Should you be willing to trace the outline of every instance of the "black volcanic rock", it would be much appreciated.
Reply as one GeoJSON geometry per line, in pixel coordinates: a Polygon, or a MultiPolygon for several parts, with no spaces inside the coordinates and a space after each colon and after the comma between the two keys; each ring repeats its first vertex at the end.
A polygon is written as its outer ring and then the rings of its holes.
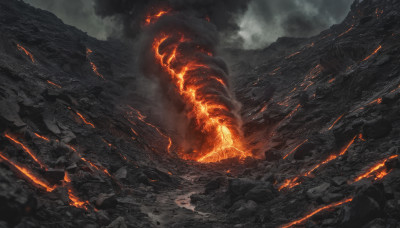
{"type": "Polygon", "coordinates": [[[363,134],[369,139],[377,139],[382,138],[386,136],[391,132],[392,128],[391,122],[387,120],[383,119],[378,119],[365,124],[363,128],[363,134]]]}

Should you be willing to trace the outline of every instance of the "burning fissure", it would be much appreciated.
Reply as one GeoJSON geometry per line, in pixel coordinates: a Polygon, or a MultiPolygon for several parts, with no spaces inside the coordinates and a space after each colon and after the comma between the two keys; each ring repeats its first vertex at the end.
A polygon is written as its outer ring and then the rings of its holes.
{"type": "Polygon", "coordinates": [[[185,139],[182,145],[183,150],[179,154],[181,158],[201,162],[215,162],[234,157],[245,158],[253,155],[245,149],[240,130],[240,119],[237,114],[238,106],[230,90],[227,78],[228,72],[225,64],[218,58],[214,57],[213,49],[214,41],[202,33],[214,32],[212,27],[207,20],[195,18],[176,12],[170,14],[164,10],[145,20],[151,24],[148,32],[152,34],[152,40],[149,44],[151,55],[146,51],[144,52],[147,66],[156,64],[159,68],[145,67],[145,74],[150,75],[156,75],[161,83],[163,91],[167,97],[171,97],[170,102],[175,104],[176,109],[184,113],[186,122],[185,139]],[[188,26],[185,21],[186,16],[188,20],[193,20],[203,27],[197,28],[188,26]]]}

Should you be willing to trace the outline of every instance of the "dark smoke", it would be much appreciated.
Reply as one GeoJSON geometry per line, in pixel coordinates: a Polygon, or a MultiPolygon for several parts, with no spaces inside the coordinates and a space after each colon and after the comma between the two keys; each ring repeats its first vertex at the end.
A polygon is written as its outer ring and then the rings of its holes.
{"type": "Polygon", "coordinates": [[[333,1],[313,0],[254,0],[249,4],[249,9],[246,13],[241,23],[241,36],[244,37],[246,47],[251,48],[257,48],[263,45],[274,42],[278,38],[283,36],[294,37],[307,37],[315,35],[332,25],[336,23],[340,23],[345,17],[349,11],[353,0],[337,0],[333,1]]]}
{"type": "Polygon", "coordinates": [[[244,13],[247,9],[248,4],[250,0],[220,0],[216,1],[212,0],[143,0],[95,0],[95,10],[98,15],[102,17],[112,17],[116,16],[122,18],[124,25],[124,33],[130,37],[137,37],[138,33],[140,33],[142,23],[146,13],[154,7],[168,6],[179,12],[183,12],[194,17],[201,18],[209,17],[220,33],[231,34],[239,29],[236,20],[238,16],[244,13]]]}

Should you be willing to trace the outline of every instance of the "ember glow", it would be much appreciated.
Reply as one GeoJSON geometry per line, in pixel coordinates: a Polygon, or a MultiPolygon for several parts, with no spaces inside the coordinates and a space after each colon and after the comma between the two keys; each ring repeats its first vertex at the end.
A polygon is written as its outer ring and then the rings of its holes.
{"type": "Polygon", "coordinates": [[[393,155],[379,162],[357,177],[356,177],[352,183],[358,182],[359,181],[363,179],[372,177],[374,174],[375,172],[375,180],[377,180],[381,179],[391,172],[387,170],[385,164],[388,161],[395,159],[399,157],[398,155],[393,155]]]}
{"type": "MultiPolygon", "coordinates": [[[[202,134],[204,138],[199,150],[192,150],[197,153],[182,155],[183,158],[205,163],[212,162],[217,162],[229,158],[235,157],[244,158],[252,155],[248,152],[244,151],[239,132],[237,129],[236,122],[229,112],[230,108],[223,103],[213,99],[213,94],[208,94],[205,92],[207,87],[211,86],[215,89],[230,92],[226,90],[226,84],[224,79],[212,74],[212,70],[207,64],[198,59],[188,59],[185,53],[178,47],[189,44],[192,40],[180,33],[162,33],[154,39],[153,45],[154,57],[165,73],[167,73],[171,82],[182,100],[186,103],[187,108],[186,113],[188,119],[194,119],[196,124],[195,128],[202,134]],[[209,79],[217,78],[218,84],[210,84],[209,79]]],[[[198,49],[193,51],[200,53],[198,55],[204,54],[204,48],[197,46],[198,49]]]]}
{"type": "Polygon", "coordinates": [[[32,54],[26,49],[21,45],[19,44],[17,44],[18,49],[21,51],[22,51],[31,59],[32,63],[35,63],[35,60],[32,54]]]}
{"type": "Polygon", "coordinates": [[[283,157],[283,159],[285,159],[294,152],[301,146],[305,143],[309,141],[308,140],[307,138],[306,140],[302,142],[302,143],[298,145],[283,157]]]}
{"type": "Polygon", "coordinates": [[[34,133],[35,136],[41,139],[46,141],[50,141],[50,139],[44,136],[42,136],[36,133],[34,133]]]}
{"type": "Polygon", "coordinates": [[[92,126],[90,127],[95,128],[95,125],[87,120],[86,119],[81,113],[77,112],[76,111],[77,116],[87,125],[92,126]]]}
{"type": "Polygon", "coordinates": [[[9,159],[4,154],[0,152],[0,158],[5,161],[13,168],[18,171],[18,173],[22,175],[36,186],[37,186],[49,192],[51,192],[57,187],[55,186],[51,186],[45,181],[36,176],[33,172],[26,168],[17,164],[9,159]]]}
{"type": "Polygon", "coordinates": [[[339,117],[338,117],[328,129],[329,130],[330,130],[343,118],[344,114],[343,114],[339,117]]]}
{"type": "Polygon", "coordinates": [[[104,79],[104,76],[100,73],[99,72],[97,67],[94,62],[90,59],[90,57],[93,52],[91,49],[87,48],[86,53],[87,59],[88,59],[92,69],[95,74],[99,77],[103,79],[104,79]]]}
{"type": "Polygon", "coordinates": [[[352,25],[349,29],[339,35],[338,34],[338,38],[348,33],[354,29],[354,25],[352,25]]]}
{"type": "Polygon", "coordinates": [[[7,134],[5,134],[5,137],[9,139],[11,141],[20,146],[35,162],[39,164],[41,168],[43,168],[47,170],[47,166],[39,160],[35,154],[26,146],[24,144],[13,137],[7,134]]]}
{"type": "Polygon", "coordinates": [[[163,9],[158,11],[153,14],[150,13],[146,16],[145,21],[145,26],[147,26],[151,24],[153,24],[157,21],[163,16],[171,12],[171,9],[163,9]]]}
{"type": "Polygon", "coordinates": [[[378,52],[382,47],[380,44],[377,49],[376,49],[368,56],[364,59],[362,60],[365,61],[369,59],[374,56],[374,55],[378,53],[378,52]]]}
{"type": "Polygon", "coordinates": [[[288,59],[293,57],[301,53],[299,50],[298,52],[296,52],[286,57],[285,59],[288,59]]]}
{"type": "Polygon", "coordinates": [[[62,86],[53,82],[49,80],[47,80],[47,83],[53,86],[61,89],[62,87],[62,86]]]}
{"type": "Polygon", "coordinates": [[[304,222],[312,217],[317,214],[321,212],[326,211],[331,209],[342,205],[350,202],[354,199],[352,198],[348,198],[341,201],[330,204],[319,208],[311,212],[300,219],[294,221],[290,223],[284,225],[279,228],[287,228],[304,223],[304,222]]]}
{"type": "Polygon", "coordinates": [[[71,186],[71,181],[70,177],[69,177],[67,172],[65,172],[64,181],[65,185],[67,186],[68,194],[70,201],[70,205],[75,207],[87,210],[87,205],[89,205],[89,203],[88,201],[84,201],[80,200],[78,196],[76,196],[71,186]]]}

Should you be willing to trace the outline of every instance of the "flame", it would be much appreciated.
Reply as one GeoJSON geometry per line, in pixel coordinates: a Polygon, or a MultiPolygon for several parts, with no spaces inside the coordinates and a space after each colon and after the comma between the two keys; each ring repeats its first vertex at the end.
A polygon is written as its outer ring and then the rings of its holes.
{"type": "Polygon", "coordinates": [[[287,228],[292,227],[292,226],[301,224],[305,221],[309,219],[313,216],[323,211],[330,210],[328,209],[334,208],[347,203],[351,202],[353,199],[352,197],[340,201],[338,202],[332,203],[328,205],[321,207],[313,211],[300,219],[296,220],[292,222],[281,226],[280,228],[287,228]]]}
{"type": "Polygon", "coordinates": [[[301,182],[299,181],[299,177],[296,177],[292,179],[287,179],[278,187],[278,191],[280,191],[285,188],[291,189],[292,188],[300,184],[301,182]]]}
{"type": "Polygon", "coordinates": [[[103,75],[100,73],[99,72],[97,67],[93,61],[92,63],[92,59],[91,61],[90,56],[93,52],[91,49],[87,48],[86,53],[87,59],[88,59],[94,73],[99,77],[103,79],[105,79],[103,75]]]}
{"type": "Polygon", "coordinates": [[[171,9],[162,9],[160,10],[154,14],[150,14],[150,13],[146,16],[144,25],[147,26],[151,24],[153,24],[158,21],[161,17],[171,12],[171,9]]]}
{"type": "Polygon", "coordinates": [[[364,59],[362,60],[365,61],[369,59],[373,56],[378,53],[378,52],[382,47],[380,44],[377,49],[376,49],[368,56],[364,59]]]}
{"type": "Polygon", "coordinates": [[[33,172],[26,168],[19,165],[12,161],[3,154],[0,151],[0,158],[7,162],[8,164],[14,168],[19,171],[20,175],[21,174],[34,184],[44,189],[49,192],[51,192],[57,187],[55,186],[51,186],[43,180],[33,174],[33,172]]]}
{"type": "Polygon", "coordinates": [[[42,136],[36,133],[34,133],[35,136],[46,141],[50,141],[50,139],[44,136],[42,136]]]}
{"type": "Polygon", "coordinates": [[[92,126],[90,127],[95,128],[95,125],[92,123],[86,120],[86,119],[81,113],[77,112],[76,113],[81,120],[87,125],[92,126]]]}
{"type": "Polygon", "coordinates": [[[338,117],[328,129],[329,130],[330,130],[343,118],[344,114],[343,114],[339,117],[338,117]]]}
{"type": "MultiPolygon", "coordinates": [[[[197,71],[205,72],[211,68],[197,60],[192,60],[181,66],[177,66],[173,64],[182,54],[178,48],[180,44],[190,41],[181,34],[179,41],[169,45],[170,49],[162,53],[160,47],[167,39],[173,39],[173,35],[162,34],[155,38],[153,44],[153,49],[156,60],[164,71],[169,74],[170,79],[175,86],[179,94],[190,108],[187,112],[188,118],[194,118],[201,132],[206,134],[208,138],[206,145],[207,148],[201,150],[201,155],[185,156],[185,160],[189,158],[204,163],[221,161],[221,160],[234,157],[244,158],[253,155],[243,150],[243,146],[238,133],[228,122],[227,116],[219,116],[215,114],[228,108],[218,102],[203,96],[201,90],[204,86],[195,84],[197,79],[191,75],[197,71]]],[[[210,78],[214,75],[208,75],[210,78]]]]}
{"type": "Polygon", "coordinates": [[[41,168],[43,168],[47,170],[47,166],[39,160],[33,152],[27,147],[22,143],[20,142],[16,139],[7,134],[5,134],[5,138],[6,137],[13,142],[18,145],[21,146],[24,151],[28,154],[29,154],[32,159],[39,164],[41,168]]]}
{"type": "Polygon", "coordinates": [[[298,145],[283,157],[283,159],[285,159],[294,152],[301,146],[305,143],[309,141],[308,140],[307,138],[306,140],[302,142],[302,143],[298,145]]]}
{"type": "Polygon", "coordinates": [[[35,63],[35,60],[32,54],[26,49],[21,45],[19,44],[17,44],[18,49],[21,51],[22,51],[31,59],[32,63],[35,63]]]}
{"type": "Polygon", "coordinates": [[[75,206],[74,207],[83,209],[88,210],[87,205],[89,205],[89,203],[88,201],[84,201],[80,200],[78,196],[75,195],[71,186],[71,180],[67,172],[65,172],[64,179],[65,184],[67,185],[68,195],[71,202],[70,203],[71,206],[75,206]]]}
{"type": "Polygon", "coordinates": [[[384,170],[382,170],[381,169],[385,168],[385,163],[388,161],[392,160],[399,157],[399,155],[393,155],[379,162],[365,172],[360,175],[356,178],[354,180],[352,183],[358,182],[359,181],[363,179],[371,177],[372,174],[378,171],[381,170],[381,171],[377,174],[376,175],[375,180],[381,179],[389,173],[386,169],[384,170]]]}
{"type": "Polygon", "coordinates": [[[51,85],[61,89],[62,87],[62,86],[53,82],[49,80],[47,80],[47,83],[51,85]]]}

